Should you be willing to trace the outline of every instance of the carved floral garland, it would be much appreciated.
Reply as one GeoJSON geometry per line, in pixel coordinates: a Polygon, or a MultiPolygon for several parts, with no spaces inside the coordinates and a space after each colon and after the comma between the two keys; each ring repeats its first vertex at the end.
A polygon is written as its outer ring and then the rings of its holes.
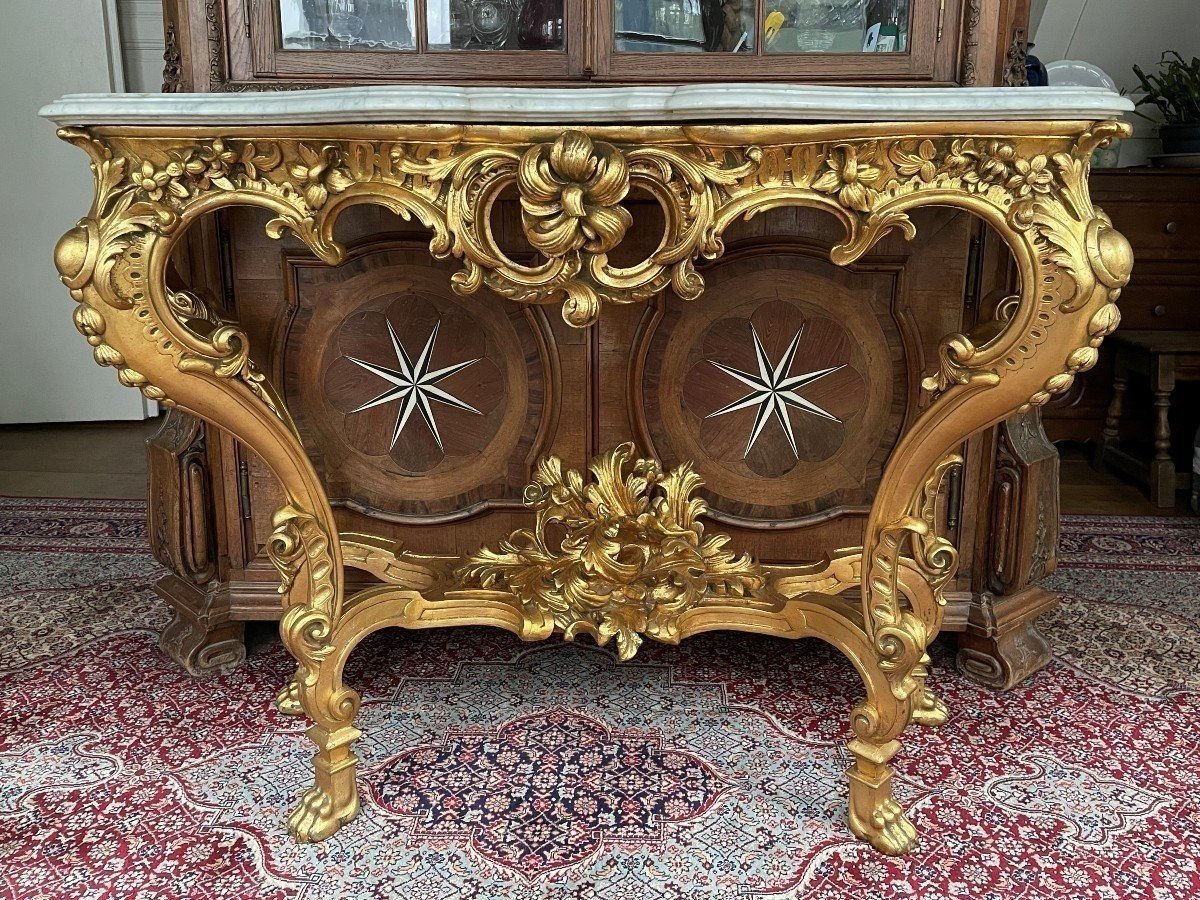
{"type": "MultiPolygon", "coordinates": [[[[415,215],[434,230],[433,253],[462,259],[466,268],[454,278],[455,288],[469,294],[484,284],[520,302],[542,302],[565,295],[564,315],[573,326],[594,322],[602,302],[637,302],[669,286],[684,298],[697,297],[704,285],[692,266],[695,257],[716,257],[721,251],[720,231],[732,220],[728,213],[762,176],[760,148],[642,147],[626,149],[570,129],[555,140],[521,150],[445,144],[432,156],[419,145],[397,143],[382,152],[389,164],[351,171],[348,144],[217,139],[210,143],[169,150],[165,161],[112,158],[111,165],[137,200],[178,211],[208,191],[251,191],[276,197],[289,212],[270,224],[272,234],[291,227],[327,261],[338,262],[341,255],[320,218],[335,206],[331,199],[373,182],[398,213],[415,215]],[[634,184],[646,188],[663,204],[669,228],[664,245],[641,264],[625,270],[611,267],[606,256],[625,235],[633,220],[621,204],[634,184]],[[517,184],[526,236],[546,262],[527,267],[513,262],[498,248],[490,228],[490,205],[504,187],[517,184]]],[[[884,201],[920,188],[941,187],[996,194],[997,203],[1011,205],[1063,190],[1076,162],[1069,153],[1021,158],[1011,141],[968,138],[922,138],[800,145],[812,166],[802,166],[772,187],[809,195],[811,203],[839,208],[852,232],[838,254],[839,263],[861,254],[885,231],[896,226],[911,235],[911,224],[903,213],[875,216],[884,201]]],[[[750,216],[755,210],[748,205],[733,211],[750,216]]]]}

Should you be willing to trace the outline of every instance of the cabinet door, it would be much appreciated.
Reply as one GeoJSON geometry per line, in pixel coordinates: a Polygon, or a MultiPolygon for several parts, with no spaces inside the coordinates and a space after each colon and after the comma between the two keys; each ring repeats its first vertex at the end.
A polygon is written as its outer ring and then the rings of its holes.
{"type": "Polygon", "coordinates": [[[959,39],[956,27],[959,5],[955,0],[669,0],[596,0],[597,30],[605,41],[598,76],[617,81],[668,81],[710,78],[724,80],[806,80],[867,82],[952,80],[959,39]]]}
{"type": "Polygon", "coordinates": [[[277,79],[281,81],[358,83],[404,79],[431,81],[472,81],[488,83],[512,83],[566,79],[581,69],[573,49],[581,46],[583,16],[576,13],[577,0],[225,0],[231,73],[234,80],[277,79]]]}

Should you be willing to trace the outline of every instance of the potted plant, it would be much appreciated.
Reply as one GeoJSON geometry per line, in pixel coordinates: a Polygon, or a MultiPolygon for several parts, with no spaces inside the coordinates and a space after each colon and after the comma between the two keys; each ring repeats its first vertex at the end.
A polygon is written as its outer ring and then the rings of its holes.
{"type": "Polygon", "coordinates": [[[1133,69],[1145,94],[1136,105],[1153,104],[1160,110],[1163,120],[1160,130],[1164,153],[1200,153],[1200,58],[1193,57],[1189,64],[1176,51],[1165,51],[1160,60],[1157,73],[1146,74],[1137,64],[1133,69]]]}

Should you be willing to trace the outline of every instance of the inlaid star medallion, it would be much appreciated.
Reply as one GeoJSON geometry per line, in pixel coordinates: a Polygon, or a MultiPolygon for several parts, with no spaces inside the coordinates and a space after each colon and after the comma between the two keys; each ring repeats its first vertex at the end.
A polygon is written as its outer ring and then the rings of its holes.
{"type": "MultiPolygon", "coordinates": [[[[331,426],[343,444],[383,466],[382,457],[389,457],[400,473],[450,472],[473,461],[495,437],[503,421],[507,394],[502,357],[478,319],[440,297],[409,288],[387,305],[358,310],[345,317],[328,342],[330,352],[321,377],[322,396],[332,412],[341,414],[331,426]]],[[[328,459],[341,459],[339,452],[330,449],[328,459]]]]}
{"type": "Polygon", "coordinates": [[[711,322],[697,341],[682,379],[682,407],[692,415],[698,444],[705,456],[741,476],[780,478],[803,464],[811,478],[824,478],[812,467],[841,454],[868,393],[863,374],[862,350],[844,325],[831,316],[805,312],[795,303],[774,298],[711,322]]]}
{"type": "Polygon", "coordinates": [[[394,446],[410,420],[414,411],[418,411],[430,430],[439,448],[444,448],[432,404],[441,403],[479,415],[481,411],[436,385],[442,381],[479,361],[479,357],[431,370],[430,362],[441,322],[436,323],[415,362],[411,360],[389,319],[387,327],[399,368],[393,369],[348,356],[351,362],[389,383],[389,388],[350,411],[355,413],[388,403],[398,402],[390,447],[394,446]]]}
{"type": "Polygon", "coordinates": [[[751,390],[743,396],[708,414],[707,419],[752,407],[756,408],[755,418],[742,457],[748,456],[770,418],[774,416],[782,427],[793,455],[799,460],[799,455],[789,409],[796,409],[839,423],[838,417],[797,393],[804,386],[841,369],[843,365],[830,366],[795,375],[790,374],[803,330],[803,324],[797,329],[785,351],[777,363],[772,363],[753,324],[750,325],[750,333],[758,368],[758,374],[748,373],[714,360],[707,361],[751,390]]]}

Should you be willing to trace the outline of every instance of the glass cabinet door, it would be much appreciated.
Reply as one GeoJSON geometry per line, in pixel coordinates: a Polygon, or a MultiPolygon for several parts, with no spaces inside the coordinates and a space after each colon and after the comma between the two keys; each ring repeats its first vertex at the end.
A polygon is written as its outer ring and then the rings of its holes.
{"type": "Polygon", "coordinates": [[[854,81],[932,79],[936,43],[942,42],[946,0],[600,0],[611,4],[611,49],[605,75],[622,80],[663,80],[665,76],[679,78],[797,78],[854,81]],[[662,65],[650,64],[647,55],[659,57],[662,65]]]}
{"type": "Polygon", "coordinates": [[[225,0],[232,26],[238,17],[245,17],[256,77],[352,81],[409,79],[509,81],[566,79],[572,75],[567,52],[569,24],[581,29],[583,16],[570,16],[566,7],[581,0],[245,0],[246,6],[239,11],[238,0],[225,0]]]}
{"type": "Polygon", "coordinates": [[[617,83],[761,80],[872,83],[953,82],[960,34],[957,28],[942,29],[948,6],[956,22],[964,0],[224,0],[235,80],[269,79],[293,83],[367,83],[374,81],[484,82],[494,84],[546,83],[587,80],[617,83]]]}

